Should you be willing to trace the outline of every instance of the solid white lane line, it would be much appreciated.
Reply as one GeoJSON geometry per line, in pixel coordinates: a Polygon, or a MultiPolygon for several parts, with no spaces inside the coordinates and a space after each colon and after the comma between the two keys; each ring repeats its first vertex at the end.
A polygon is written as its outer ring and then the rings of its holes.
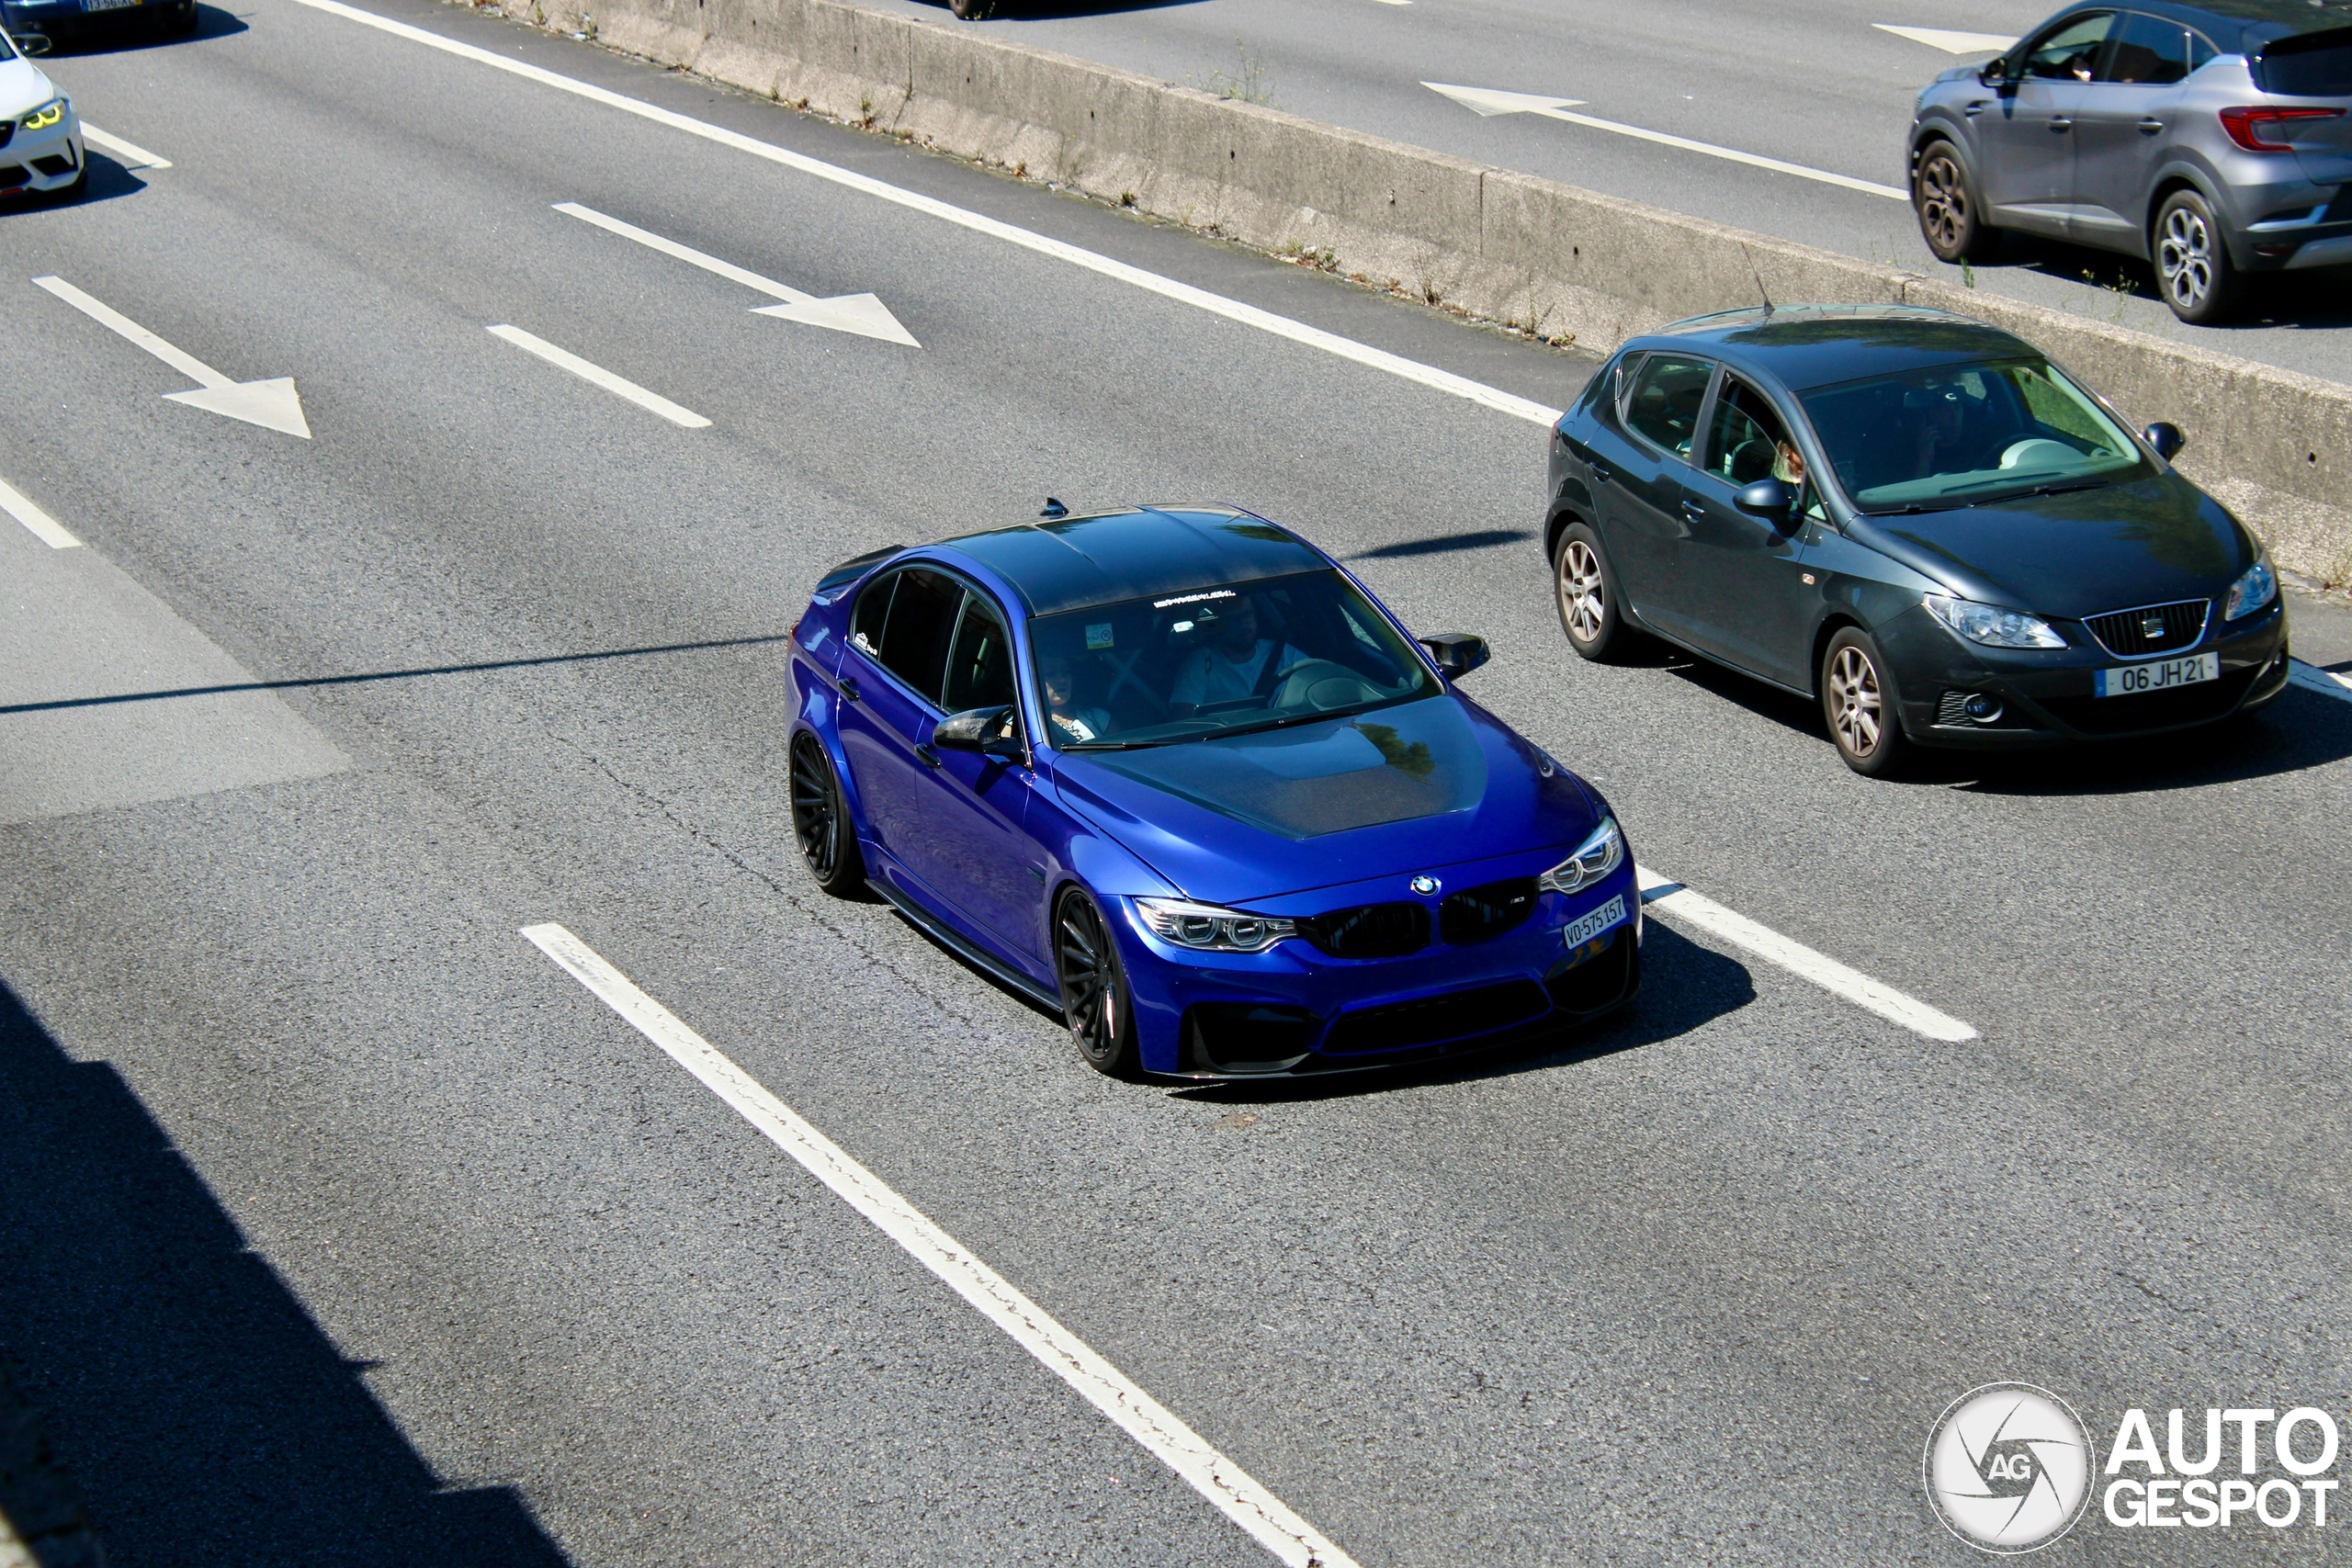
{"type": "Polygon", "coordinates": [[[45,511],[4,481],[0,479],[0,511],[5,511],[53,549],[80,547],[81,541],[49,515],[45,511]]]}
{"type": "Polygon", "coordinates": [[[684,428],[706,428],[711,421],[633,382],[511,324],[490,325],[486,331],[596,386],[655,413],[684,428]]]}
{"type": "Polygon", "coordinates": [[[81,130],[86,141],[115,155],[130,167],[153,169],[168,169],[174,166],[171,162],[135,144],[107,133],[85,120],[81,125],[81,130]]]}
{"type": "Polygon", "coordinates": [[[922,346],[872,293],[822,299],[804,293],[752,272],[576,203],[556,203],[553,209],[781,300],[783,304],[757,309],[754,312],[917,347],[922,346]]]}
{"type": "Polygon", "coordinates": [[[2290,683],[2341,700],[2352,701],[2352,673],[2339,673],[2323,670],[2307,664],[2301,660],[2290,660],[2290,683]]]}
{"type": "Polygon", "coordinates": [[[218,389],[234,386],[232,380],[60,277],[48,275],[31,279],[36,286],[55,296],[204,388],[218,389]]]}
{"type": "Polygon", "coordinates": [[[2007,50],[2017,41],[2015,37],[1946,29],[1884,24],[1871,24],[1875,28],[1954,55],[1996,54],[2007,50]]]}
{"type": "Polygon", "coordinates": [[[1978,1037],[1976,1029],[1708,899],[1645,866],[1636,866],[1644,904],[1725,941],[1932,1040],[1959,1043],[1978,1037]]]}
{"type": "Polygon", "coordinates": [[[1910,198],[1905,189],[1658,131],[1574,112],[1567,107],[1577,101],[1430,82],[1421,85],[1487,117],[1506,113],[1527,113],[1864,193],[1906,201],[1910,198]]]}
{"type": "Polygon", "coordinates": [[[525,927],[520,933],[709,1089],[769,1139],[1117,1425],[1283,1562],[1295,1568],[1356,1568],[1353,1560],[1016,1289],[559,923],[525,927]]]}
{"type": "Polygon", "coordinates": [[[628,113],[1080,267],[1237,322],[1547,427],[1561,416],[1556,409],[1142,269],[751,137],[334,0],[295,0],[301,4],[628,113]]]}

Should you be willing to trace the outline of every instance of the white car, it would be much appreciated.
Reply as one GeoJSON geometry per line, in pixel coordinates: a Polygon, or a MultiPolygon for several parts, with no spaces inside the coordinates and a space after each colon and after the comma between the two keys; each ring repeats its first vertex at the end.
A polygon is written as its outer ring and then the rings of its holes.
{"type": "Polygon", "coordinates": [[[86,157],[80,122],[72,104],[27,56],[27,45],[34,53],[46,51],[47,39],[29,34],[22,45],[0,31],[0,198],[31,192],[77,197],[86,185],[86,157]]]}

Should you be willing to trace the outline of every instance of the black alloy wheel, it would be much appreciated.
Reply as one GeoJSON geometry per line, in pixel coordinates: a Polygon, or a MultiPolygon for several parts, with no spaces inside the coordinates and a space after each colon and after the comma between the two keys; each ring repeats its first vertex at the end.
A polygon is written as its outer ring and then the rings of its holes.
{"type": "Polygon", "coordinates": [[[1126,1078],[1135,1075],[1138,1061],[1131,1005],[1116,949],[1107,926],[1092,898],[1075,888],[1062,897],[1054,923],[1055,964],[1067,1021],[1082,1058],[1099,1073],[1126,1078]]]}
{"type": "Polygon", "coordinates": [[[820,740],[805,730],[795,739],[791,751],[791,805],[796,834],[804,861],[820,889],[836,897],[854,897],[865,882],[862,858],[842,796],[837,777],[820,740]]]}
{"type": "Polygon", "coordinates": [[[2232,263],[2221,230],[2204,198],[2194,190],[2182,189],[2168,197],[2159,210],[2154,226],[2154,247],[2160,288],[2168,306],[2180,320],[2207,325],[2225,320],[2234,311],[2239,292],[2239,276],[2232,263]]]}
{"type": "Polygon", "coordinates": [[[1820,675],[1820,691],[1825,718],[1843,759],[1857,773],[1883,779],[1894,773],[1904,761],[1910,745],[1901,728],[1895,689],[1887,675],[1885,659],[1873,639],[1860,628],[1849,626],[1837,631],[1825,650],[1820,675]]]}
{"type": "Polygon", "coordinates": [[[1913,204],[1925,242],[1939,259],[1950,264],[1985,261],[1998,244],[2000,232],[1985,223],[1970,178],[1951,141],[1931,141],[1921,152],[1913,183],[1913,204]]]}
{"type": "Polygon", "coordinates": [[[1563,629],[1575,651],[1588,660],[1602,662],[1622,655],[1636,634],[1622,620],[1616,581],[1604,558],[1598,536],[1589,525],[1577,521],[1562,532],[1554,558],[1555,605],[1563,629]]]}

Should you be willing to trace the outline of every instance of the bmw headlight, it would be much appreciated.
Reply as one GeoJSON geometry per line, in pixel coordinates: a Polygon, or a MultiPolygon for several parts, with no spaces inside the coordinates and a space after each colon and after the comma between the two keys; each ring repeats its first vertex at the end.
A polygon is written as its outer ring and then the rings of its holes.
{"type": "Polygon", "coordinates": [[[19,123],[22,130],[29,132],[49,129],[58,124],[63,118],[66,102],[62,96],[39,107],[22,118],[19,123]]]}
{"type": "Polygon", "coordinates": [[[1544,874],[1538,880],[1539,889],[1570,895],[1599,882],[1621,863],[1624,853],[1622,834],[1612,818],[1605,818],[1569,858],[1544,874]]]}
{"type": "Polygon", "coordinates": [[[2233,584],[2227,594],[2224,609],[2224,621],[2233,621],[2266,607],[2277,597],[2278,590],[2275,572],[2266,558],[2258,561],[2233,584]]]}
{"type": "Polygon", "coordinates": [[[1260,953],[1297,932],[1293,919],[1250,914],[1227,908],[1180,900],[1139,897],[1134,900],[1146,925],[1160,937],[1178,945],[1202,951],[1241,953],[1260,953]]]}
{"type": "Polygon", "coordinates": [[[1956,636],[1984,646],[2017,649],[2059,649],[2066,646],[2064,638],[2043,620],[2028,614],[1931,593],[1924,595],[1924,605],[1956,636]]]}

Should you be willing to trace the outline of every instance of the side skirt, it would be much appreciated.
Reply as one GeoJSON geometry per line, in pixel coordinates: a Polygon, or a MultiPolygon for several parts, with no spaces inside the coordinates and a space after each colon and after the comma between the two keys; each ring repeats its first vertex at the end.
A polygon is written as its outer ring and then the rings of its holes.
{"type": "Polygon", "coordinates": [[[1059,996],[1045,991],[1036,982],[982,950],[879,878],[869,878],[867,886],[892,905],[899,913],[956,955],[1027,998],[1058,1015],[1064,1010],[1059,996]]]}

